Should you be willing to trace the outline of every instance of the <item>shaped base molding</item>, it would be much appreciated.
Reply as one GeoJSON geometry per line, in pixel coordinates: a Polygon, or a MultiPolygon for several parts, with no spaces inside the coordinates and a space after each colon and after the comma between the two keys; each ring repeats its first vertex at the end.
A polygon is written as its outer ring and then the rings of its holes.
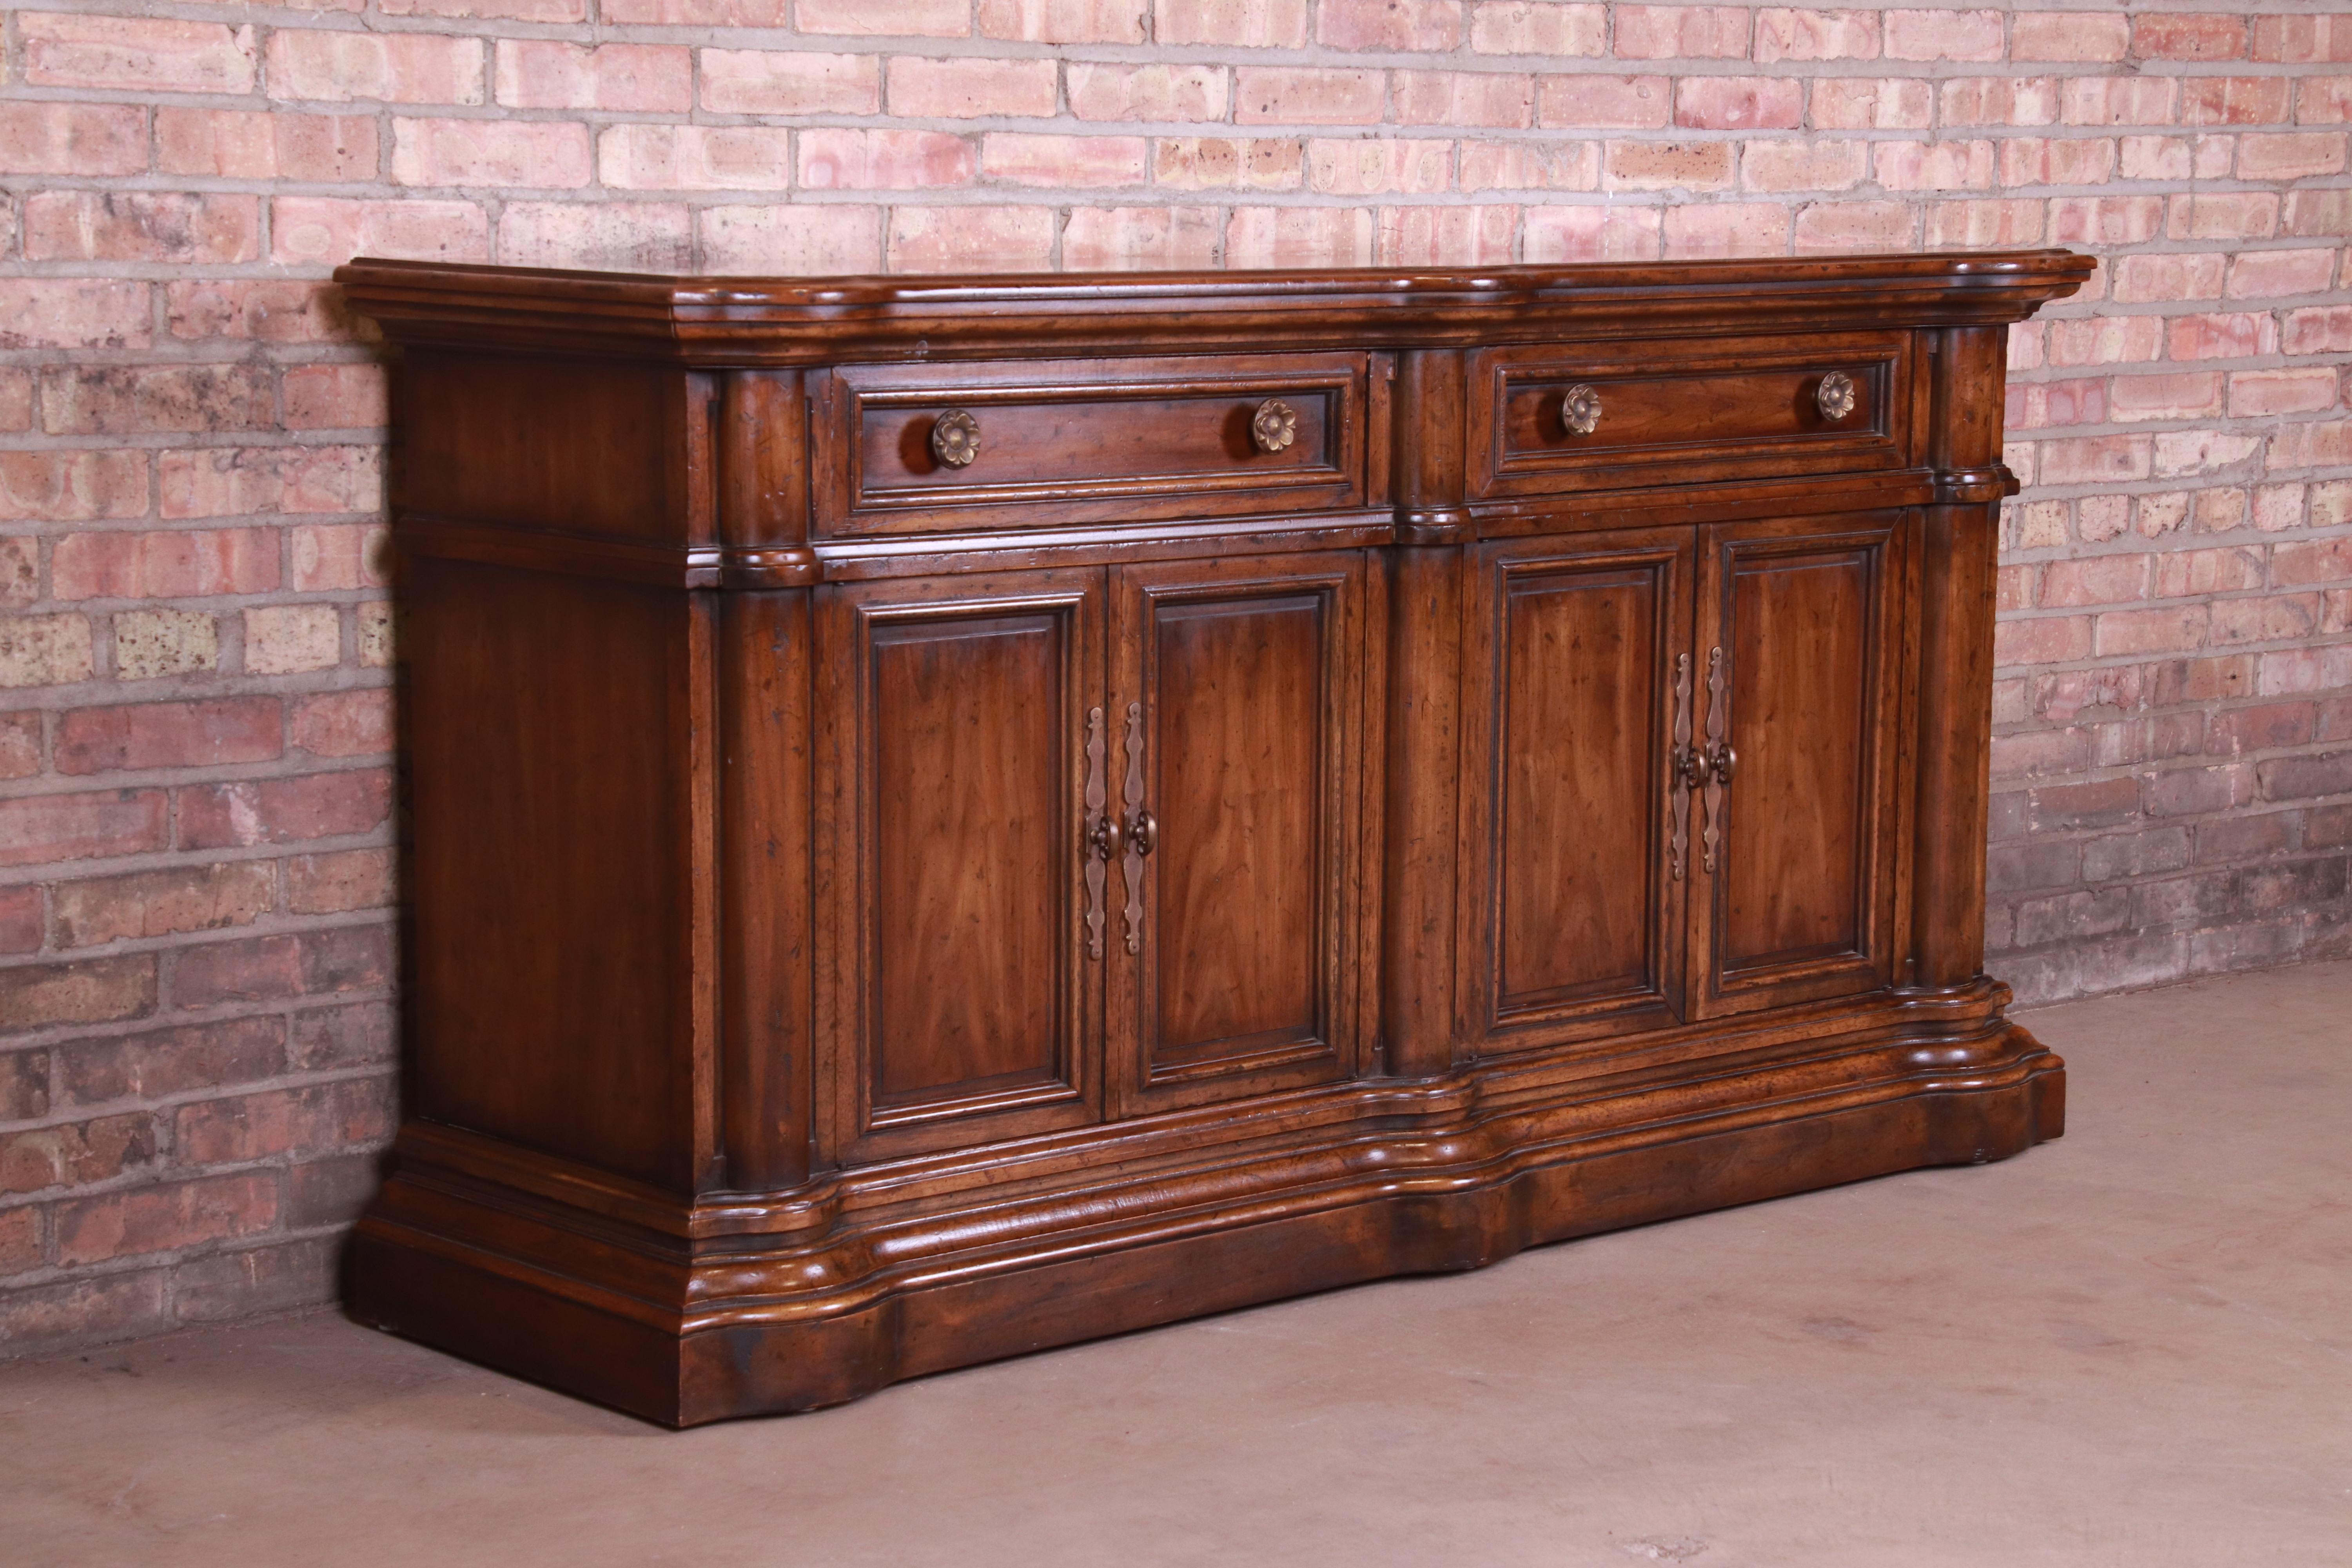
{"type": "Polygon", "coordinates": [[[358,1320],[674,1427],[840,1404],[905,1378],[1381,1278],[1480,1268],[1533,1246],[1925,1166],[2001,1160],[2063,1131],[2063,1063],[1999,1014],[2000,987],[1979,986],[1875,1012],[1874,1026],[1815,1039],[1779,1039],[1672,1073],[1602,1063],[1489,1061],[1437,1080],[1357,1083],[836,1173],[790,1193],[679,1198],[476,1136],[412,1124],[399,1145],[397,1170],[361,1225],[347,1258],[349,1310],[358,1320]]]}

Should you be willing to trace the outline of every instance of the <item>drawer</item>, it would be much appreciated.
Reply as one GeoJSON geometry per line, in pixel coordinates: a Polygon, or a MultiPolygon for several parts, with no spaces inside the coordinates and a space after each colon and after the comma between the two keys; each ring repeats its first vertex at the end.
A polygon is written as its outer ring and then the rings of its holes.
{"type": "Polygon", "coordinates": [[[1690,345],[1633,342],[1495,349],[1474,355],[1470,379],[1469,483],[1473,497],[1504,499],[1661,484],[1850,472],[1904,466],[1910,460],[1911,338],[1905,332],[1719,340],[1690,345]]]}
{"type": "Polygon", "coordinates": [[[1364,505],[1369,356],[1354,353],[850,365],[833,370],[815,389],[821,426],[818,531],[833,536],[1069,527],[1105,523],[1314,511],[1364,505]]]}

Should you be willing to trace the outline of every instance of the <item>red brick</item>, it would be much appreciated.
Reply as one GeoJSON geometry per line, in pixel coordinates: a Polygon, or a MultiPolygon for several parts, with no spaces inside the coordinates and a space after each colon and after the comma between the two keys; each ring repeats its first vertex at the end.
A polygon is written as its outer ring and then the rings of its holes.
{"type": "Polygon", "coordinates": [[[26,259],[44,261],[144,262],[224,265],[256,261],[259,253],[259,199],[252,195],[132,192],[51,192],[36,194],[25,204],[24,244],[26,259]]]}
{"type": "Polygon", "coordinates": [[[881,62],[874,56],[707,48],[700,52],[702,107],[718,112],[757,114],[873,114],[881,107],[881,62]]]}
{"type": "Polygon", "coordinates": [[[1144,184],[1147,173],[1148,143],[1142,137],[1108,137],[991,132],[982,140],[982,172],[989,178],[1017,185],[1097,188],[1144,184]]]}
{"type": "Polygon", "coordinates": [[[1995,629],[1995,662],[1998,667],[2013,668],[2074,660],[2089,657],[2092,647],[2091,622],[2088,616],[2045,616],[2028,619],[2006,619],[1997,622],[1995,629]]]}
{"type": "Polygon", "coordinates": [[[1781,78],[1696,77],[1683,79],[1676,87],[1674,121],[1676,126],[1692,129],[1722,130],[1792,129],[1802,125],[1805,89],[1801,81],[1781,78]]]}
{"type": "Polygon", "coordinates": [[[161,107],[156,111],[157,168],[163,173],[255,180],[285,179],[308,183],[373,181],[378,174],[378,121],[369,116],[161,107]]]}
{"type": "Polygon", "coordinates": [[[2203,646],[2210,617],[2208,606],[2201,604],[2146,610],[2109,612],[2097,616],[2094,637],[2097,653],[2102,657],[2189,650],[2203,646]]]}
{"type": "Polygon", "coordinates": [[[2133,58],[2182,60],[2204,62],[2244,58],[2247,43],[2247,28],[2244,17],[2226,15],[2189,15],[2142,13],[2133,18],[2130,53],[2133,58]]]}
{"type": "MultiPolygon", "coordinates": [[[[177,1321],[184,1324],[211,1322],[333,1301],[337,1293],[340,1243],[332,1237],[310,1237],[284,1243],[244,1247],[184,1260],[171,1268],[173,1310],[177,1321]]],[[[289,1224],[319,1223],[296,1219],[290,1197],[286,1211],[289,1224]]],[[[303,1168],[299,1166],[288,1173],[290,1183],[303,1168]]]]}
{"type": "Polygon", "coordinates": [[[86,1123],[57,1125],[0,1135],[0,1194],[26,1194],[66,1185],[84,1185],[113,1179],[153,1163],[157,1152],[152,1119],[143,1112],[101,1118],[86,1123]]]}
{"type": "Polygon", "coordinates": [[[2291,83],[2286,79],[2272,77],[2191,77],[2182,79],[2179,122],[2186,126],[2274,124],[2286,121],[2291,83]]]}
{"type": "Polygon", "coordinates": [[[289,912],[300,914],[333,913],[383,907],[391,902],[394,891],[394,862],[390,850],[364,849],[295,858],[287,863],[289,912]]]}
{"type": "Polygon", "coordinates": [[[1683,188],[1700,190],[1725,188],[1732,183],[1732,144],[1720,142],[1628,142],[1612,141],[1604,148],[1604,179],[1608,189],[1658,190],[1683,188]]]}
{"type": "Polygon", "coordinates": [[[56,768],[68,774],[271,760],[281,753],[279,701],[271,696],[143,704],[78,710],[61,716],[56,741],[56,768]]]}
{"type": "MultiPolygon", "coordinates": [[[[285,427],[299,430],[378,427],[388,421],[388,396],[383,367],[373,363],[331,363],[290,366],[281,375],[285,427]]],[[[298,587],[301,573],[301,538],[307,533],[329,531],[307,527],[296,531],[298,587]]]]}
{"type": "Polygon", "coordinates": [[[1394,116],[1399,124],[1524,129],[1533,124],[1536,88],[1533,77],[1516,73],[1432,71],[1397,71],[1392,79],[1394,116]]]}
{"type": "Polygon", "coordinates": [[[662,124],[635,124],[608,126],[598,140],[600,174],[605,184],[632,189],[721,190],[782,190],[791,183],[787,132],[781,129],[753,126],[717,127],[662,124]]]}
{"type": "Polygon", "coordinates": [[[1422,267],[1489,267],[1510,262],[1520,212],[1517,206],[1422,205],[1380,209],[1375,254],[1382,265],[1422,267]]]}
{"type": "Polygon", "coordinates": [[[206,280],[167,284],[164,307],[172,336],[179,340],[231,339],[278,343],[313,342],[368,338],[364,324],[340,310],[337,290],[331,285],[316,281],[206,280]]]}
{"type": "Polygon", "coordinates": [[[2099,125],[2168,126],[2175,121],[2175,79],[2093,76],[2066,79],[2060,88],[2060,121],[2067,124],[2099,125]]]}
{"type": "Polygon", "coordinates": [[[149,288],[144,282],[71,279],[0,279],[0,349],[75,348],[146,348],[152,340],[149,288]]]}
{"type": "Polygon", "coordinates": [[[258,365],[192,364],[68,368],[44,371],[41,380],[43,426],[51,435],[113,435],[166,431],[233,431],[268,427],[277,423],[268,368],[258,365]]]}
{"type": "MultiPolygon", "coordinates": [[[[1464,38],[1464,5],[1461,0],[1321,0],[1317,14],[1317,42],[1324,47],[1349,50],[1420,51],[1445,52],[1458,48],[1464,38]]],[[[984,9],[992,0],[982,0],[984,9]]]]}
{"type": "Polygon", "coordinates": [[[1500,189],[1593,191],[1600,185],[1600,147],[1589,142],[1465,142],[1459,144],[1456,159],[1456,186],[1466,194],[1500,189]]]}
{"type": "Polygon", "coordinates": [[[1525,260],[1545,264],[1593,261],[1655,260],[1663,248],[1661,213],[1655,207],[1586,205],[1571,206],[1528,208],[1524,219],[1525,260]]]}
{"type": "MultiPolygon", "coordinates": [[[[41,1247],[37,1209],[29,1205],[0,1212],[0,1279],[33,1270],[41,1264],[41,1247]]],[[[23,1326],[12,1310],[17,1298],[12,1293],[0,1293],[0,1338],[20,1350],[24,1348],[23,1326]]]]}
{"type": "Polygon", "coordinates": [[[414,32],[332,31],[280,29],[272,36],[268,51],[270,96],[276,99],[328,101],[373,100],[475,105],[485,102],[481,44],[477,38],[414,32]]]}
{"type": "Polygon", "coordinates": [[[51,568],[52,597],[63,600],[124,597],[183,597],[270,592],[279,585],[279,540],[275,530],[256,528],[157,532],[109,531],[75,533],[59,540],[53,552],[51,568]]]}
{"type": "Polygon", "coordinates": [[[1785,254],[1790,245],[1790,209],[1778,204],[1674,204],[1664,213],[1664,248],[1666,258],[1773,255],[1785,254]]]}
{"type": "Polygon", "coordinates": [[[183,1009],[229,1003],[278,1000],[301,994],[304,989],[300,942],[295,936],[280,935],[185,947],[173,952],[171,989],[173,1005],[183,1009]]]}
{"type": "Polygon", "coordinates": [[[236,1085],[273,1077],[283,1069],[286,1060],[286,1026],[278,1017],[247,1017],[141,1033],[110,1039],[68,1042],[55,1049],[59,1091],[66,1104],[94,1105],[131,1099],[154,1099],[200,1089],[236,1085]]]}
{"type": "Polygon", "coordinates": [[[2257,16],[2252,20],[2249,58],[2259,61],[2303,63],[2352,60],[2352,19],[2330,14],[2257,16]]]}
{"type": "Polygon", "coordinates": [[[2189,372],[2166,374],[2118,376],[2112,382],[2107,401],[2110,417],[2117,422],[2199,419],[2218,416],[2222,407],[2222,376],[2217,372],[2189,372]]]}
{"type": "Polygon", "coordinates": [[[1282,208],[1245,205],[1235,208],[1227,226],[1225,254],[1228,266],[1269,268],[1370,265],[1377,254],[1377,226],[1370,212],[1360,207],[1282,208]]]}
{"type": "Polygon", "coordinates": [[[1234,120],[1238,124],[1371,124],[1381,119],[1386,93],[1386,73],[1373,70],[1243,67],[1236,71],[1234,120]]]}
{"type": "Polygon", "coordinates": [[[183,1105],[176,1112],[173,1145],[177,1160],[185,1164],[240,1163],[293,1153],[315,1153],[384,1139],[391,1133],[392,1108],[389,1079],[358,1079],[183,1105]]]}
{"type": "Polygon", "coordinates": [[[977,174],[977,156],[971,141],[952,134],[913,130],[862,130],[817,127],[801,132],[797,152],[799,183],[809,189],[905,189],[969,184],[977,174]]]}
{"type": "MultiPolygon", "coordinates": [[[[1999,142],[2000,183],[2005,187],[2037,184],[2095,184],[2106,183],[2115,171],[2116,142],[2107,138],[2070,138],[2017,137],[1999,142]]],[[[2161,213],[2161,201],[2152,201],[2152,210],[2161,213]]]]}
{"type": "Polygon", "coordinates": [[[1043,270],[1050,267],[1056,217],[1051,208],[1030,206],[992,206],[982,208],[932,208],[900,206],[893,209],[887,244],[888,267],[892,271],[1043,270]]]}
{"type": "Polygon", "coordinates": [[[114,93],[142,91],[240,93],[253,89],[257,58],[254,28],[200,22],[85,15],[17,13],[17,28],[24,54],[24,80],[37,87],[92,88],[114,93]]]}
{"type": "Polygon", "coordinates": [[[2272,583],[2283,586],[2352,581],[2352,539],[2338,538],[2323,540],[2282,542],[2273,551],[2272,583]]]}
{"type": "Polygon", "coordinates": [[[2234,417],[2265,417],[2278,415],[2323,411],[2335,407],[2338,400],[2337,377],[2332,369],[2236,372],[2229,377],[2228,413],[2234,417]]]}
{"type": "Polygon", "coordinates": [[[1070,269],[1202,269],[1214,268],[1223,228],[1215,210],[1199,207],[1079,207],[1072,210],[1062,236],[1063,264],[1070,269]]]}
{"type": "Polygon", "coordinates": [[[1797,213],[1791,245],[1797,254],[1844,254],[1858,250],[1886,250],[1908,248],[1916,241],[1916,216],[1907,205],[1896,202],[1827,202],[1808,204],[1797,213]]]}
{"type": "Polygon", "coordinates": [[[1081,121],[1223,121],[1228,103],[1227,74],[1222,68],[1198,65],[1157,64],[1136,66],[1072,61],[1065,68],[1070,113],[1081,121]]]}
{"type": "Polygon", "coordinates": [[[294,701],[291,724],[293,742],[298,747],[317,755],[339,757],[374,754],[390,751],[394,741],[392,694],[387,687],[300,697],[294,701]]]}
{"type": "Polygon", "coordinates": [[[2041,443],[2040,456],[2041,479],[2049,484],[2096,483],[2105,480],[2146,479],[2152,469],[2152,446],[2147,437],[2117,435],[2071,438],[2041,443]]]}
{"type": "MultiPolygon", "coordinates": [[[[1470,35],[1473,50],[1486,54],[1541,56],[1554,58],[1601,58],[1608,54],[1607,6],[1600,4],[1560,3],[1557,0],[1480,0],[1473,6],[1470,35]]],[[[1163,19],[1169,5],[1182,0],[1161,0],[1163,19]]]]}
{"type": "Polygon", "coordinates": [[[382,988],[393,979],[392,930],[388,923],[336,928],[307,933],[300,940],[300,969],[306,993],[319,994],[382,988]]]}
{"type": "Polygon", "coordinates": [[[1954,78],[1941,84],[1941,123],[1948,128],[1969,126],[2047,126],[2058,121],[2060,106],[2060,86],[2056,78],[1973,77],[1954,78]]]}
{"type": "Polygon", "coordinates": [[[2167,353],[2174,360],[2244,357],[2278,352],[2275,319],[2268,314],[2210,313],[2173,317],[2167,321],[2167,353]]]}
{"type": "Polygon", "coordinates": [[[89,946],[126,938],[152,937],[251,923],[272,910],[276,898],[276,869],[270,862],[254,861],[164,869],[58,884],[52,892],[53,918],[58,946],[68,948],[89,946]]]}
{"type": "Polygon", "coordinates": [[[2172,302],[2220,298],[2227,258],[2210,253],[2131,255],[2116,258],[2111,294],[2117,302],[2172,302]]]}
{"type": "Polygon", "coordinates": [[[2233,646],[2250,643],[2304,640],[2315,634],[2321,621],[2323,602],[2320,595],[2283,595],[2275,593],[2260,597],[2219,600],[2210,606],[2210,640],[2214,646],[2233,646]]]}
{"type": "Polygon", "coordinates": [[[128,1338],[170,1327],[171,1320],[164,1307],[163,1278],[162,1270],[138,1270],[0,1292],[0,1335],[13,1354],[128,1338]]]}
{"type": "Polygon", "coordinates": [[[372,1002],[304,1010],[294,1015],[291,1039],[291,1065],[299,1070],[317,1070],[392,1063],[396,1056],[396,1010],[390,1002],[372,1002]]]}
{"type": "Polygon", "coordinates": [[[33,795],[0,803],[0,865],[23,865],[150,851],[165,847],[168,818],[164,791],[127,789],[80,794],[33,795]]]}
{"type": "Polygon", "coordinates": [[[818,275],[874,272],[882,268],[881,208],[844,205],[785,205],[709,206],[697,215],[705,267],[714,270],[818,275]]]}
{"type": "MultiPolygon", "coordinates": [[[[970,32],[971,7],[968,0],[798,0],[793,19],[803,32],[859,35],[961,37],[970,32]]],[[[605,19],[614,19],[608,9],[605,19]]],[[[776,25],[772,22],[750,25],[776,25]]]]}
{"type": "Polygon", "coordinates": [[[1144,42],[1150,0],[980,0],[977,17],[981,37],[1034,43],[1091,43],[1132,44],[1144,42]]]}
{"type": "Polygon", "coordinates": [[[141,110],[133,105],[52,102],[0,103],[0,174],[68,174],[85,179],[142,174],[148,163],[145,129],[141,110]]]}
{"type": "Polygon", "coordinates": [[[279,195],[271,202],[272,261],[313,266],[338,265],[362,253],[380,258],[436,261],[486,261],[489,258],[488,216],[471,202],[438,200],[351,200],[340,198],[279,195]]]}
{"type": "Polygon", "coordinates": [[[153,1010],[156,999],[155,955],[141,954],[0,969],[0,1029],[21,1030],[58,1026],[115,1022],[146,1016],[153,1010]]]}
{"type": "MultiPolygon", "coordinates": [[[[620,270],[679,272],[690,269],[692,245],[692,214],[683,204],[587,200],[573,202],[507,202],[499,220],[498,247],[501,264],[620,270]]],[[[294,416],[289,400],[289,425],[294,416]]]]}
{"type": "Polygon", "coordinates": [[[1986,10],[1892,10],[1885,13],[1885,53],[1890,59],[1924,60],[2000,61],[2006,48],[2001,12],[1986,10]]]}
{"type": "Polygon", "coordinates": [[[2289,192],[2278,233],[2293,237],[2342,237],[2352,234],[2352,189],[2305,189],[2289,192]]]}
{"type": "Polygon", "coordinates": [[[2147,556],[2137,553],[2089,557],[2052,562],[2044,568],[2039,601],[2044,607],[2080,607],[2137,601],[2147,596],[2149,572],[2147,556]]]}
{"type": "Polygon", "coordinates": [[[1448,140],[1385,138],[1379,139],[1313,140],[1307,143],[1307,187],[1323,194],[1433,193],[1444,191],[1450,183],[1453,143],[1448,140]]]}
{"type": "Polygon", "coordinates": [[[2168,202],[2167,233],[2171,238],[2234,240],[2266,237],[2275,230],[2279,205],[2277,196],[2263,193],[2206,193],[2174,195],[2168,202]]]}
{"type": "MultiPolygon", "coordinates": [[[[38,951],[44,941],[41,889],[36,885],[0,889],[0,953],[22,953],[38,951]]],[[[0,1120],[13,1119],[4,1111],[0,1111],[0,1120]]],[[[5,1093],[0,1090],[0,1104],[5,1104],[5,1093]]]]}
{"type": "Polygon", "coordinates": [[[1878,58],[1882,51],[1882,19],[1877,12],[1848,10],[1835,11],[1775,8],[1759,10],[1756,15],[1753,56],[1759,64],[1790,60],[1869,59],[1878,58]]]}
{"type": "Polygon", "coordinates": [[[467,119],[402,119],[394,120],[392,180],[398,184],[437,187],[460,186],[572,188],[588,184],[593,167],[587,126],[577,123],[467,119]]]}
{"type": "Polygon", "coordinates": [[[497,102],[512,107],[554,109],[574,108],[629,112],[688,112],[693,106],[693,62],[687,47],[625,44],[583,47],[554,40],[501,40],[496,45],[494,87],[497,102]]]}
{"type": "Polygon", "coordinates": [[[2243,548],[2171,552],[2156,556],[2156,596],[2179,597],[2260,588],[2263,581],[2263,563],[2260,551],[2243,548]]]}
{"type": "MultiPolygon", "coordinates": [[[[378,0],[378,9],[389,16],[442,16],[463,20],[500,19],[553,23],[577,23],[586,20],[586,0],[378,0]]],[[[618,21],[619,0],[605,9],[604,19],[608,22],[618,21]]],[[[361,8],[348,0],[339,1],[350,9],[361,8]]]]}
{"type": "Polygon", "coordinates": [[[1538,83],[1538,120],[1547,129],[1644,130],[1665,128],[1671,115],[1671,80],[1664,76],[1628,77],[1597,76],[1546,76],[1538,83]]]}
{"type": "MultiPolygon", "coordinates": [[[[147,465],[144,453],[88,450],[0,451],[0,520],[63,522],[141,516],[147,510],[147,465]]],[[[57,587],[53,569],[52,598],[72,597],[57,587]]],[[[60,552],[80,534],[60,540],[56,549],[60,552]]]]}
{"type": "Polygon", "coordinates": [[[1050,59],[927,58],[901,55],[888,61],[887,107],[891,115],[908,118],[1051,117],[1056,110],[1057,70],[1050,59]]]}
{"type": "Polygon", "coordinates": [[[1889,190],[1990,189],[1994,184],[1995,168],[1993,144],[1980,140],[1928,143],[1907,142],[1881,142],[1874,146],[1874,165],[1875,181],[1889,190]]]}
{"type": "Polygon", "coordinates": [[[2131,27],[2128,17],[2073,11],[2018,13],[2012,20],[2010,58],[2018,61],[2112,62],[2124,59],[2129,46],[2131,27]]]}
{"type": "Polygon", "coordinates": [[[372,446],[309,446],[277,447],[210,447],[162,453],[158,465],[162,516],[169,519],[212,517],[236,514],[375,511],[382,504],[382,448],[372,446]]]}
{"type": "Polygon", "coordinates": [[[54,1214],[58,1262],[65,1266],[168,1250],[261,1232],[277,1223],[278,1184],[273,1173],[254,1173],[144,1187],[61,1204],[54,1214]]]}
{"type": "Polygon", "coordinates": [[[1621,59],[1722,58],[1745,58],[1748,53],[1750,14],[1745,8],[1723,6],[1620,5],[1615,7],[1615,57],[1621,59]]]}
{"type": "Polygon", "coordinates": [[[184,787],[178,791],[181,847],[187,848],[231,847],[339,837],[373,831],[387,822],[390,800],[389,774],[379,769],[363,769],[277,779],[184,787]]]}
{"type": "Polygon", "coordinates": [[[2283,182],[2340,174],[2346,168],[2347,139],[2343,132],[2306,133],[2242,135],[2238,140],[2238,177],[2248,182],[2283,182]]]}

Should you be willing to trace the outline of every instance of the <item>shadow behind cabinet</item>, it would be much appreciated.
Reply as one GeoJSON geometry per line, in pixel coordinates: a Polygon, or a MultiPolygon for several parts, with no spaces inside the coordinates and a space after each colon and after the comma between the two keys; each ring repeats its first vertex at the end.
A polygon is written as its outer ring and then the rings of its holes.
{"type": "Polygon", "coordinates": [[[2030,253],[1412,275],[1355,273],[829,282],[665,279],[362,262],[339,276],[402,349],[395,480],[413,812],[409,1106],[392,1175],[352,1243],[350,1302],[360,1317],[673,1425],[839,1402],[903,1376],[1391,1273],[1477,1267],[1530,1244],[1927,1163],[2001,1158],[2062,1128],[2063,1077],[1980,973],[1987,709],[2005,325],[2080,284],[2081,258],[2030,253]]]}

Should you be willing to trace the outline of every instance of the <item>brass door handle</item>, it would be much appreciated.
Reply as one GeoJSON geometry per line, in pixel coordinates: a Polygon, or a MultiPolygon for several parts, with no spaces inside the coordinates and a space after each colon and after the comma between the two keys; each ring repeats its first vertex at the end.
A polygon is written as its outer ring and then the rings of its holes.
{"type": "Polygon", "coordinates": [[[1270,398],[1261,403],[1255,412],[1251,424],[1253,441],[1259,451],[1268,454],[1282,452],[1294,443],[1297,431],[1297,416],[1292,407],[1279,399],[1270,398]]]}
{"type": "Polygon", "coordinates": [[[1598,389],[1588,384],[1578,384],[1569,388],[1563,397],[1561,411],[1562,424],[1570,434],[1580,437],[1591,435],[1597,428],[1602,414],[1602,402],[1598,389]]]}
{"type": "Polygon", "coordinates": [[[1139,808],[1131,817],[1126,832],[1126,840],[1139,857],[1148,857],[1153,852],[1157,843],[1157,818],[1147,809],[1139,808]]]}
{"type": "Polygon", "coordinates": [[[980,425],[975,416],[963,409],[951,409],[941,414],[934,423],[930,436],[931,449],[940,462],[951,468],[961,468],[971,463],[979,454],[981,447],[980,425]]]}
{"type": "Polygon", "coordinates": [[[1100,706],[1088,710],[1085,747],[1086,768],[1083,800],[1087,819],[1083,839],[1083,876],[1086,890],[1085,925],[1087,956],[1098,962],[1103,956],[1107,865],[1120,853],[1121,828],[1107,811],[1105,712],[1100,706]]]}
{"type": "Polygon", "coordinates": [[[1671,879],[1682,880],[1685,875],[1691,793],[1698,782],[1695,773],[1696,755],[1691,745],[1692,655],[1684,652],[1675,657],[1672,745],[1669,757],[1671,830],[1669,841],[1671,879]]]}
{"type": "Polygon", "coordinates": [[[1143,757],[1145,736],[1142,704],[1139,701],[1128,705],[1125,741],[1127,769],[1124,783],[1124,800],[1129,809],[1122,867],[1128,899],[1124,912],[1127,952],[1139,953],[1144,914],[1144,858],[1156,844],[1157,824],[1144,805],[1145,785],[1143,757]]]}
{"type": "Polygon", "coordinates": [[[1710,874],[1716,870],[1719,851],[1725,843],[1727,805],[1725,792],[1737,767],[1737,755],[1729,741],[1729,675],[1723,647],[1710,649],[1707,675],[1707,709],[1705,742],[1696,754],[1698,776],[1693,783],[1705,784],[1706,826],[1702,837],[1702,868],[1710,874]]]}

